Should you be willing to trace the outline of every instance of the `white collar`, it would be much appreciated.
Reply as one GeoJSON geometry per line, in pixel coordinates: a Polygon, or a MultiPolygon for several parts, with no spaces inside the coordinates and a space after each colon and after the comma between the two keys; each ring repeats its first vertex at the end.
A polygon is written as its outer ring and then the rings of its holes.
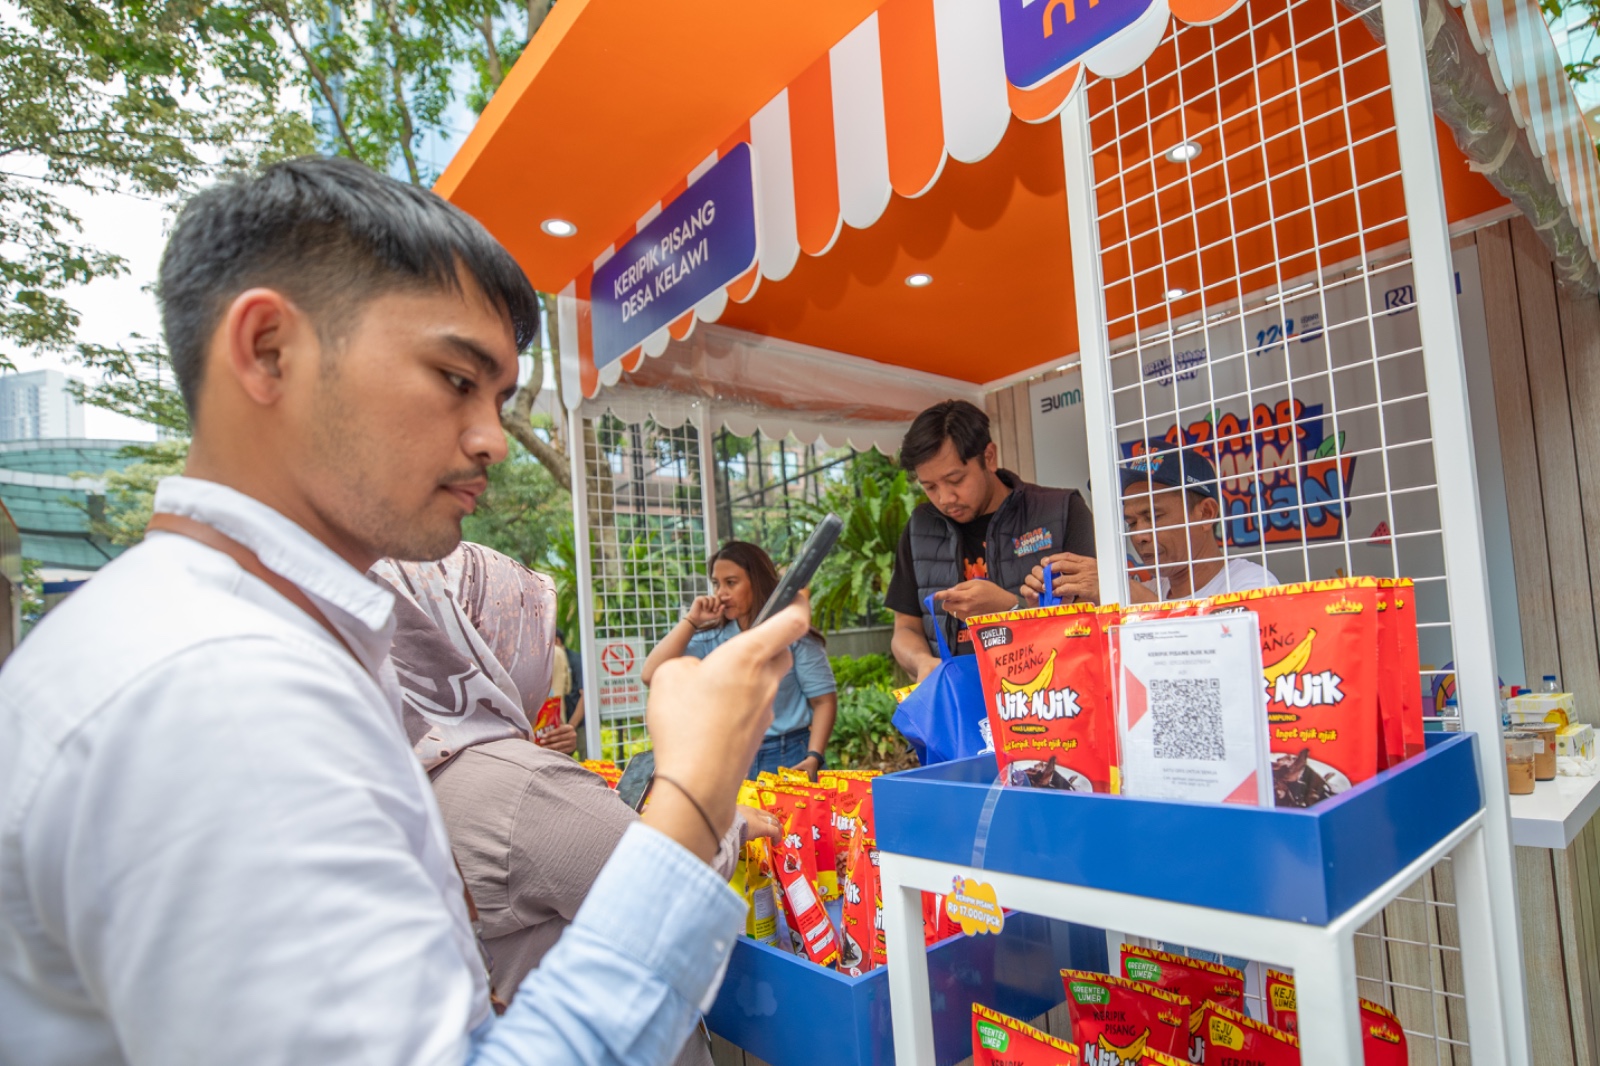
{"type": "Polygon", "coordinates": [[[301,588],[323,606],[335,609],[343,631],[353,624],[368,632],[355,634],[363,645],[378,639],[386,646],[392,635],[393,596],[292,520],[256,499],[220,483],[180,476],[163,478],[156,491],[153,510],[158,513],[171,513],[202,521],[255,552],[264,566],[301,588]]]}

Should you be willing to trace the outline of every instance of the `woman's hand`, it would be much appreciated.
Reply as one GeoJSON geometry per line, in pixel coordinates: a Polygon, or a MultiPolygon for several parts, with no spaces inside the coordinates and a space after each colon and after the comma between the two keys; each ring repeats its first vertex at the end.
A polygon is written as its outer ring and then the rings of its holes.
{"type": "Polygon", "coordinates": [[[716,596],[706,595],[695,598],[686,616],[686,620],[698,630],[720,623],[724,620],[724,606],[716,596]]]}
{"type": "Polygon", "coordinates": [[[756,838],[774,838],[778,836],[782,827],[775,816],[760,808],[741,805],[737,809],[743,821],[742,842],[747,842],[756,838]]]}
{"type": "Polygon", "coordinates": [[[574,753],[577,747],[577,733],[575,727],[570,724],[563,723],[549,728],[542,737],[535,738],[535,744],[565,755],[570,755],[574,753]]]}
{"type": "Polygon", "coordinates": [[[820,761],[813,756],[808,756],[793,765],[792,769],[804,772],[812,782],[816,782],[818,773],[821,768],[820,761]]]}

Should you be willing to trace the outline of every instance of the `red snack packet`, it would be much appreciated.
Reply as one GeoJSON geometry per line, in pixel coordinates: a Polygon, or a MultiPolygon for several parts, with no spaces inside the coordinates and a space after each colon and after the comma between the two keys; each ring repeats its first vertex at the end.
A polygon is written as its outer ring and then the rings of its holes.
{"type": "Polygon", "coordinates": [[[1365,1066],[1406,1066],[1409,1060],[1407,1042],[1402,1026],[1394,1014],[1381,1005],[1361,998],[1359,1002],[1363,1044],[1363,1055],[1365,1066]]]}
{"type": "Polygon", "coordinates": [[[887,965],[887,956],[882,893],[882,884],[879,872],[879,858],[875,837],[865,835],[859,838],[868,855],[871,871],[874,926],[872,932],[871,957],[874,967],[887,965]]]}
{"type": "Polygon", "coordinates": [[[1191,1008],[1188,999],[1145,982],[1138,982],[1092,972],[1061,970],[1073,1040],[1086,1050],[1085,1058],[1117,1066],[1138,1061],[1147,1050],[1177,1056],[1187,1055],[1191,1008]]]}
{"type": "Polygon", "coordinates": [[[841,915],[839,971],[856,977],[869,971],[880,963],[875,957],[874,944],[881,936],[881,925],[878,914],[878,904],[881,893],[876,862],[876,848],[858,828],[852,838],[841,888],[843,902],[841,915]]]}
{"type": "Polygon", "coordinates": [[[839,871],[843,865],[838,854],[834,818],[835,800],[838,793],[836,786],[794,781],[787,781],[777,787],[805,794],[811,801],[807,807],[819,890],[823,899],[829,901],[839,898],[839,871]]]}
{"type": "Polygon", "coordinates": [[[960,928],[949,919],[945,911],[945,895],[922,891],[921,900],[925,946],[930,946],[960,932],[960,928]]]}
{"type": "Polygon", "coordinates": [[[1203,1006],[1204,1024],[1204,1057],[1199,1061],[1230,1066],[1299,1066],[1300,1052],[1297,1038],[1221,1005],[1208,1002],[1203,1006]]]}
{"type": "Polygon", "coordinates": [[[868,826],[867,835],[874,836],[871,793],[872,778],[880,775],[875,771],[824,771],[819,774],[819,784],[836,789],[832,799],[833,824],[839,874],[843,878],[853,843],[861,825],[868,826]]]}
{"type": "Polygon", "coordinates": [[[1116,760],[1115,717],[1107,700],[1106,653],[1099,609],[1089,603],[971,617],[968,621],[978,660],[997,761],[1008,784],[1089,792],[1114,792],[1116,760]]]}
{"type": "Polygon", "coordinates": [[[1130,980],[1150,983],[1187,999],[1191,1007],[1188,1021],[1190,1057],[1194,1062],[1203,1047],[1202,1023],[1204,1008],[1208,1002],[1215,1002],[1231,1009],[1244,1010],[1245,978],[1243,972],[1227,966],[1132,945],[1122,946],[1122,974],[1130,980]]]}
{"type": "Polygon", "coordinates": [[[558,696],[551,696],[541,706],[532,725],[533,740],[541,740],[553,729],[562,724],[563,697],[558,696]]]}
{"type": "Polygon", "coordinates": [[[816,889],[815,849],[808,837],[810,821],[808,797],[790,790],[765,789],[760,792],[762,805],[779,820],[783,832],[772,841],[773,872],[789,929],[797,950],[818,965],[832,966],[839,954],[838,941],[816,889]]]}
{"type": "Polygon", "coordinates": [[[1420,676],[1419,643],[1416,616],[1414,583],[1409,579],[1399,579],[1394,584],[1392,591],[1393,624],[1398,648],[1395,670],[1399,678],[1401,702],[1401,722],[1405,756],[1409,758],[1422,752],[1426,746],[1420,676]]]}
{"type": "Polygon", "coordinates": [[[1402,734],[1401,685],[1398,669],[1398,636],[1395,623],[1396,615],[1393,606],[1393,581],[1379,578],[1376,594],[1379,648],[1377,656],[1379,683],[1380,727],[1379,770],[1386,769],[1404,760],[1404,743],[1402,734]]]}
{"type": "Polygon", "coordinates": [[[1301,584],[1214,597],[1212,611],[1242,608],[1256,612],[1260,626],[1277,806],[1308,807],[1373,776],[1380,770],[1381,735],[1379,657],[1378,584],[1375,578],[1355,578],[1301,584]]]}
{"type": "Polygon", "coordinates": [[[990,1009],[978,1003],[973,1003],[972,1066],[1080,1066],[1079,1050],[1076,1045],[1049,1035],[1018,1020],[990,1009]]]}
{"type": "Polygon", "coordinates": [[[622,770],[613,763],[607,760],[585,760],[581,764],[585,769],[589,770],[606,781],[608,787],[615,789],[622,775],[622,770]]]}
{"type": "Polygon", "coordinates": [[[1265,987],[1264,991],[1269,1024],[1282,1031],[1298,1037],[1297,1014],[1297,1000],[1293,976],[1268,968],[1265,977],[1265,987]]]}

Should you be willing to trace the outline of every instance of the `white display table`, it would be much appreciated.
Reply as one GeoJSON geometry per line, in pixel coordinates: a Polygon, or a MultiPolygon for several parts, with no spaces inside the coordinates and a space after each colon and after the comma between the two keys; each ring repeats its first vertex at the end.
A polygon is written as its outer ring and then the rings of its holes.
{"type": "Polygon", "coordinates": [[[1600,777],[1558,777],[1551,781],[1539,782],[1532,794],[1510,796],[1513,843],[1517,846],[1565,850],[1600,809],[1600,777]]]}

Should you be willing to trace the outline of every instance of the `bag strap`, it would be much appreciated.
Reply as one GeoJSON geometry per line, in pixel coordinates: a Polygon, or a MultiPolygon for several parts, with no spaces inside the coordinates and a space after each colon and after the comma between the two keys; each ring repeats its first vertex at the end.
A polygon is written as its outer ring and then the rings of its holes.
{"type": "Polygon", "coordinates": [[[164,532],[186,537],[229,556],[247,572],[272,588],[322,627],[361,666],[360,660],[346,639],[301,588],[265,566],[254,551],[208,524],[185,516],[165,512],[152,515],[145,532],[164,532]]]}
{"type": "MultiPolygon", "coordinates": [[[[329,633],[362,669],[366,669],[347,640],[301,588],[263,564],[255,552],[207,523],[181,515],[165,512],[154,514],[146,526],[146,532],[164,532],[186,537],[226,555],[297,607],[329,633]]],[[[483,964],[486,980],[491,980],[492,959],[485,943],[478,911],[458,861],[456,867],[462,883],[465,904],[483,964]]],[[[494,992],[491,981],[490,1001],[495,1014],[503,1014],[508,1006],[494,992]]]]}
{"type": "Polygon", "coordinates": [[[938,613],[934,605],[934,594],[929,594],[924,600],[924,604],[934,622],[933,626],[941,659],[946,662],[950,661],[953,657],[948,645],[942,626],[938,619],[938,613]]]}

